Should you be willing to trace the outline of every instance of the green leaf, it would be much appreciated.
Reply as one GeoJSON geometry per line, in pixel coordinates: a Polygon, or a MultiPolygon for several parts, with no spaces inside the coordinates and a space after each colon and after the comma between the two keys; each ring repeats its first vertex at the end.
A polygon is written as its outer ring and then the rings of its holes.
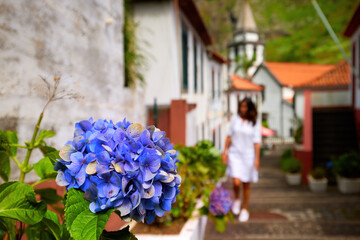
{"type": "Polygon", "coordinates": [[[71,227],[71,232],[70,232],[72,236],[75,240],[80,239],[90,239],[97,240],[101,234],[110,216],[113,211],[112,209],[107,211],[94,214],[88,209],[86,209],[86,210],[80,213],[75,219],[71,227]]]}
{"type": "Polygon", "coordinates": [[[33,189],[30,185],[18,182],[8,182],[0,185],[0,217],[6,217],[18,220],[28,224],[35,224],[41,221],[44,216],[46,212],[46,204],[43,202],[37,202],[35,197],[35,193],[33,189]]]}
{"type": "Polygon", "coordinates": [[[62,197],[58,195],[57,194],[55,189],[51,188],[47,188],[43,189],[37,189],[36,188],[35,193],[40,195],[42,200],[48,204],[54,204],[62,200],[62,197]]]}
{"type": "Polygon", "coordinates": [[[70,233],[68,231],[66,225],[66,221],[64,221],[62,226],[61,227],[61,239],[63,240],[67,240],[71,239],[70,233]]]}
{"type": "Polygon", "coordinates": [[[33,165],[34,169],[37,174],[41,179],[54,178],[56,177],[56,171],[54,171],[54,166],[48,157],[45,157],[35,164],[33,165]]]}
{"type": "MultiPolygon", "coordinates": [[[[8,142],[8,143],[13,144],[17,144],[18,142],[18,140],[17,133],[12,131],[7,131],[5,132],[8,142]]],[[[8,151],[11,157],[12,156],[16,156],[17,152],[17,147],[9,147],[9,151],[8,151]]]]}
{"type": "Polygon", "coordinates": [[[51,152],[46,154],[45,156],[49,158],[52,163],[54,164],[58,161],[56,160],[61,158],[59,155],[59,151],[56,150],[56,151],[51,152]]]}
{"type": "Polygon", "coordinates": [[[10,159],[8,153],[4,151],[0,151],[0,176],[6,183],[9,179],[10,173],[10,159]]]}
{"type": "Polygon", "coordinates": [[[45,216],[42,221],[42,222],[49,230],[55,238],[57,240],[61,240],[61,230],[60,228],[58,216],[53,212],[49,210],[47,210],[45,216]]]}
{"type": "MultiPolygon", "coordinates": [[[[7,233],[9,234],[9,238],[10,240],[14,240],[16,239],[15,232],[15,221],[11,219],[7,218],[0,218],[0,232],[7,233]]],[[[0,233],[0,237],[2,240],[3,235],[0,233]]]]}
{"type": "Polygon", "coordinates": [[[68,190],[65,211],[66,226],[74,240],[81,239],[98,240],[111,214],[114,210],[113,209],[101,212],[94,214],[89,209],[89,202],[84,199],[84,192],[72,188],[68,190]]]}
{"type": "Polygon", "coordinates": [[[199,213],[202,215],[208,215],[209,213],[209,208],[205,206],[203,206],[203,207],[199,209],[199,213]]]}
{"type": "Polygon", "coordinates": [[[100,237],[100,240],[115,240],[113,239],[120,240],[137,240],[137,239],[129,230],[129,226],[126,227],[118,231],[113,231],[109,232],[105,230],[102,233],[100,237]]]}
{"type": "Polygon", "coordinates": [[[46,145],[40,145],[39,148],[43,154],[45,156],[46,156],[50,153],[52,152],[56,152],[57,150],[56,148],[46,145]]]}
{"type": "Polygon", "coordinates": [[[42,143],[45,138],[50,138],[54,136],[55,136],[55,132],[54,132],[50,130],[43,130],[39,133],[38,137],[35,142],[35,146],[37,146],[41,143],[42,143]]]}

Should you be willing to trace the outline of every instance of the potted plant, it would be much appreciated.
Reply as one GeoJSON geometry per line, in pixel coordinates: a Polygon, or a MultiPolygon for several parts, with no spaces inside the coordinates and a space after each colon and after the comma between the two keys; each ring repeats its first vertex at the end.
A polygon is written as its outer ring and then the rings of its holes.
{"type": "Polygon", "coordinates": [[[211,193],[209,197],[204,199],[204,206],[200,210],[200,214],[207,216],[210,220],[214,222],[216,230],[219,232],[223,232],[226,230],[227,222],[232,221],[234,218],[232,212],[230,211],[232,204],[230,193],[225,189],[221,187],[216,187],[211,193]]]}
{"type": "Polygon", "coordinates": [[[289,185],[300,185],[301,181],[301,164],[299,160],[293,157],[287,157],[289,158],[285,158],[281,163],[281,167],[283,171],[285,174],[286,180],[289,185]]]}
{"type": "Polygon", "coordinates": [[[333,170],[337,180],[338,188],[341,193],[360,193],[360,155],[355,152],[350,152],[342,155],[334,161],[333,166],[333,170]]]}
{"type": "Polygon", "coordinates": [[[310,190],[314,192],[326,192],[327,186],[328,181],[326,177],[326,173],[324,169],[320,167],[317,167],[313,169],[307,177],[308,178],[309,186],[310,190]]]}

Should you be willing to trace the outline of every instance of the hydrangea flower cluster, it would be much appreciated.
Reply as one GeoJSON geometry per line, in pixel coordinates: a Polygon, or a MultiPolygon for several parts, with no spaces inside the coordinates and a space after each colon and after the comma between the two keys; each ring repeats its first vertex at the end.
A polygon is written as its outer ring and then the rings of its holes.
{"type": "Polygon", "coordinates": [[[231,208],[232,204],[230,195],[228,191],[221,187],[218,187],[214,189],[210,195],[210,199],[209,210],[212,215],[217,216],[223,216],[227,214],[231,208]]]}
{"type": "Polygon", "coordinates": [[[122,219],[139,221],[150,223],[155,219],[155,215],[162,217],[166,211],[171,211],[171,204],[175,202],[178,194],[181,178],[177,173],[177,154],[164,132],[152,126],[146,128],[139,124],[132,124],[124,119],[123,121],[115,124],[113,122],[100,119],[94,122],[92,118],[75,123],[74,138],[61,149],[59,154],[62,159],[58,160],[55,169],[58,173],[56,180],[58,185],[66,186],[67,190],[71,188],[79,189],[85,192],[85,198],[91,202],[89,208],[94,213],[112,208],[119,209],[122,219]]]}

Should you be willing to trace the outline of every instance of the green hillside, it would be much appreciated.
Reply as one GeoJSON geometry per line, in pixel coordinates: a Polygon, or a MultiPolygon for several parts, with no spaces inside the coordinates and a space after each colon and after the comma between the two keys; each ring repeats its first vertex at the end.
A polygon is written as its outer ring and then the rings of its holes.
{"type": "MultiPolygon", "coordinates": [[[[310,0],[249,0],[259,31],[266,42],[266,61],[284,61],[318,63],[335,63],[343,58],[337,47],[330,37],[315,11],[310,0]]],[[[194,0],[198,6],[206,24],[211,34],[215,39],[216,43],[214,44],[213,49],[227,55],[226,45],[232,40],[232,28],[231,15],[237,17],[239,13],[240,0],[194,0]]],[[[356,0],[317,0],[320,6],[325,14],[346,51],[349,52],[349,40],[341,35],[346,25],[360,1],[356,0]]]]}

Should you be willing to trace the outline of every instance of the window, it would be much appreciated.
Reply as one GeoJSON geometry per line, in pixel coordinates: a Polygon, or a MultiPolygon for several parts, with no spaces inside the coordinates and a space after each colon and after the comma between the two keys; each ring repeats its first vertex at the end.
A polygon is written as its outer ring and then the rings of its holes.
{"type": "Polygon", "coordinates": [[[197,90],[197,42],[194,36],[193,44],[193,48],[194,62],[194,91],[196,94],[197,90]]]}
{"type": "Polygon", "coordinates": [[[182,63],[183,71],[182,82],[182,86],[183,90],[188,90],[188,35],[187,30],[184,25],[183,23],[182,26],[182,63]]]}
{"type": "Polygon", "coordinates": [[[213,67],[212,69],[212,74],[211,78],[212,84],[212,99],[216,98],[215,97],[215,78],[214,80],[215,76],[215,72],[213,67]]]}

